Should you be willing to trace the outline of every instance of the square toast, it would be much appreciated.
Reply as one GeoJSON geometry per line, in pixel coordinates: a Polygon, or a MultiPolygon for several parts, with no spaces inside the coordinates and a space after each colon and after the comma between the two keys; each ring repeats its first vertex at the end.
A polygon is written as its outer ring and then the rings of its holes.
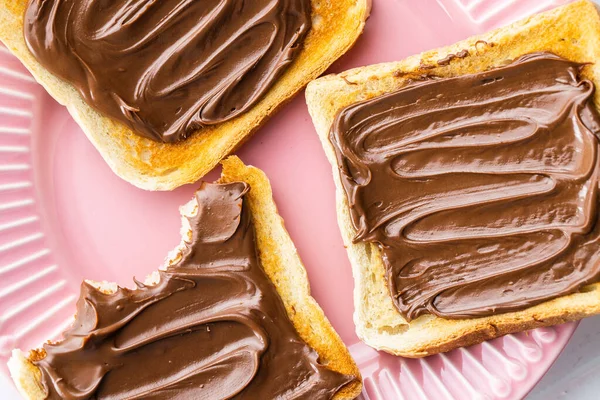
{"type": "Polygon", "coordinates": [[[310,83],[306,91],[306,99],[312,119],[332,168],[336,189],[336,206],[339,225],[352,266],[355,283],[354,297],[355,307],[354,319],[358,336],[367,344],[379,350],[407,357],[421,357],[477,343],[510,333],[572,321],[600,313],[600,283],[589,285],[576,293],[557,298],[521,311],[467,319],[445,319],[431,315],[424,315],[408,323],[397,310],[393,304],[385,277],[385,269],[381,253],[376,244],[363,242],[353,243],[356,232],[351,220],[349,205],[340,178],[335,151],[329,139],[330,128],[338,112],[346,106],[400,89],[421,76],[430,74],[444,78],[483,72],[529,53],[545,51],[578,63],[589,63],[582,69],[582,76],[595,83],[594,105],[600,110],[600,18],[594,4],[588,0],[579,0],[564,6],[524,19],[513,24],[451,45],[412,56],[402,61],[367,66],[320,78],[310,83]],[[449,63],[437,61],[465,50],[469,53],[465,58],[452,57],[449,63]]]}
{"type": "Polygon", "coordinates": [[[310,81],[324,72],[331,64],[351,47],[361,33],[370,11],[370,0],[339,0],[333,1],[311,0],[312,12],[312,27],[303,43],[303,47],[287,70],[259,102],[246,112],[231,120],[205,128],[187,139],[175,144],[157,142],[140,136],[121,123],[100,114],[85,102],[75,87],[48,72],[33,56],[26,45],[23,30],[25,11],[29,0],[0,0],[0,40],[23,63],[36,79],[56,101],[65,106],[110,167],[118,176],[140,188],[148,190],[170,190],[185,184],[195,182],[215,167],[219,161],[235,151],[241,145],[284,104],[288,101],[310,81]]]}

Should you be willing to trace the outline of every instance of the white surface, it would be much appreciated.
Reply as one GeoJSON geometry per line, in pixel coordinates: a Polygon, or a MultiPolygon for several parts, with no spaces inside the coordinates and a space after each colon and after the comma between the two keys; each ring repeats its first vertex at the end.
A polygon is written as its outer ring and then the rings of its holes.
{"type": "Polygon", "coordinates": [[[600,315],[582,321],[561,355],[541,381],[528,396],[526,400],[565,400],[569,399],[590,400],[600,398],[600,315]]]}
{"type": "Polygon", "coordinates": [[[17,392],[12,383],[8,378],[3,375],[0,375],[0,399],[5,400],[16,400],[20,398],[17,392]]]}
{"type": "MultiPolygon", "coordinates": [[[[563,352],[544,377],[526,398],[528,400],[564,400],[568,399],[589,400],[600,398],[600,315],[582,321],[563,352]]],[[[593,1],[600,4],[600,0],[593,1]]]]}
{"type": "MultiPolygon", "coordinates": [[[[563,352],[545,376],[525,399],[527,400],[595,400],[600,398],[600,315],[582,321],[563,352]]],[[[20,399],[11,381],[5,375],[0,375],[0,400],[16,400],[20,399]]],[[[593,0],[599,4],[600,0],[593,0]]]]}

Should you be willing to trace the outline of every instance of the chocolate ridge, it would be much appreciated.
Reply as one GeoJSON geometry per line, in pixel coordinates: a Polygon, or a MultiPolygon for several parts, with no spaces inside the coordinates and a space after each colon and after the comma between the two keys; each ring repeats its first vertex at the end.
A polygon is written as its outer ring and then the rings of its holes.
{"type": "Polygon", "coordinates": [[[147,285],[137,282],[138,289],[118,288],[114,294],[102,293],[87,283],[82,284],[75,322],[59,343],[44,345],[45,357],[35,362],[41,371],[43,384],[49,399],[120,398],[168,399],[178,397],[201,399],[230,398],[332,398],[343,386],[356,379],[328,369],[319,362],[317,353],[302,340],[289,318],[276,288],[263,271],[258,259],[251,216],[243,196],[250,189],[246,183],[237,182],[226,184],[203,184],[196,195],[198,206],[197,214],[189,219],[192,230],[191,240],[185,244],[181,259],[160,274],[160,279],[156,285],[147,285]]]}
{"type": "Polygon", "coordinates": [[[24,15],[24,36],[29,49],[37,60],[50,72],[75,86],[87,103],[104,115],[121,122],[138,134],[157,141],[174,143],[182,140],[203,127],[228,121],[253,107],[269,90],[295,59],[311,26],[311,0],[204,0],[119,1],[65,0],[31,0],[24,15]]]}
{"type": "Polygon", "coordinates": [[[508,65],[485,72],[410,84],[394,92],[348,106],[339,112],[332,126],[330,136],[337,158],[344,192],[348,200],[352,222],[357,231],[356,241],[374,242],[381,248],[389,288],[395,306],[408,321],[426,313],[446,318],[469,318],[519,310],[574,292],[600,278],[600,250],[597,206],[598,176],[598,137],[600,118],[592,100],[594,84],[580,77],[581,65],[548,53],[533,53],[522,57],[508,65]]]}

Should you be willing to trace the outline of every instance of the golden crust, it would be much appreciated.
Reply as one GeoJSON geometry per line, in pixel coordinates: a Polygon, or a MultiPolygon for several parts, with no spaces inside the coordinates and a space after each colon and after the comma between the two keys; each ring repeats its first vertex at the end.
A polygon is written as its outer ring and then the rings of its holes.
{"type": "MultiPolygon", "coordinates": [[[[336,394],[335,399],[352,399],[358,396],[362,389],[361,375],[348,350],[325,316],[322,310],[311,295],[307,274],[274,203],[270,184],[265,174],[257,168],[244,165],[239,158],[233,156],[223,161],[223,171],[220,182],[244,181],[252,187],[246,198],[253,218],[257,247],[261,263],[268,277],[274,284],[285,305],[287,313],[302,339],[318,353],[320,361],[330,369],[357,378],[336,394]]],[[[44,357],[44,350],[31,350],[27,357],[19,350],[14,350],[13,355],[8,364],[14,382],[24,398],[33,400],[44,399],[44,392],[41,385],[41,372],[32,362],[44,357]]],[[[181,208],[183,225],[182,234],[182,243],[167,257],[164,267],[173,264],[181,256],[180,252],[184,249],[183,241],[189,240],[191,231],[185,215],[195,214],[197,206],[195,199],[181,208]]],[[[107,293],[114,293],[117,288],[115,283],[86,281],[98,290],[107,293]]],[[[158,283],[159,275],[155,272],[146,278],[145,283],[149,285],[158,283]]]]}
{"type": "Polygon", "coordinates": [[[302,339],[319,354],[319,360],[329,368],[344,374],[356,376],[356,380],[346,386],[336,395],[335,399],[352,399],[359,395],[362,389],[361,375],[349,352],[315,300],[311,296],[307,274],[294,245],[285,228],[283,219],[279,215],[273,200],[271,186],[265,174],[260,170],[251,166],[245,166],[239,158],[233,156],[223,160],[222,182],[242,181],[248,183],[251,189],[246,196],[254,223],[257,244],[261,265],[281,296],[289,316],[302,339]]]}
{"type": "Polygon", "coordinates": [[[39,359],[37,351],[34,350],[29,353],[29,358],[19,350],[15,349],[13,352],[8,364],[11,376],[19,392],[24,399],[31,400],[38,400],[45,399],[45,393],[41,383],[41,371],[30,361],[39,359]]]}
{"type": "MultiPolygon", "coordinates": [[[[355,322],[358,336],[370,346],[394,354],[409,357],[420,357],[474,344],[506,334],[570,321],[600,313],[600,284],[589,285],[581,292],[556,299],[522,311],[481,318],[458,320],[448,320],[428,315],[420,317],[408,324],[394,307],[384,278],[384,267],[379,249],[373,244],[351,242],[356,232],[351,223],[348,204],[342,188],[333,148],[328,138],[330,126],[337,112],[347,105],[399,89],[412,78],[426,73],[446,77],[483,71],[525,54],[538,51],[548,51],[577,62],[595,62],[600,59],[600,16],[590,0],[580,0],[565,6],[521,20],[512,25],[441,48],[410,57],[402,61],[375,65],[350,70],[337,75],[326,76],[310,83],[307,88],[306,97],[310,113],[332,167],[337,190],[336,195],[338,221],[352,265],[355,282],[355,322]],[[466,49],[470,54],[464,58],[455,58],[447,65],[439,65],[437,61],[466,49]]],[[[582,73],[600,88],[600,64],[589,64],[582,73]]],[[[595,94],[596,107],[600,104],[600,89],[595,94]]]]}
{"type": "Polygon", "coordinates": [[[86,104],[74,87],[51,74],[41,66],[27,49],[23,34],[23,16],[28,0],[0,0],[0,40],[18,57],[34,76],[59,103],[65,106],[114,172],[123,179],[143,189],[150,190],[169,190],[187,183],[195,182],[215,167],[218,162],[236,149],[281,106],[310,81],[318,76],[351,47],[362,31],[370,10],[370,0],[344,0],[328,1],[312,0],[313,16],[313,26],[306,39],[302,50],[290,67],[260,102],[247,112],[232,120],[210,127],[182,142],[175,144],[158,143],[137,135],[122,124],[101,115],[86,104]]]}

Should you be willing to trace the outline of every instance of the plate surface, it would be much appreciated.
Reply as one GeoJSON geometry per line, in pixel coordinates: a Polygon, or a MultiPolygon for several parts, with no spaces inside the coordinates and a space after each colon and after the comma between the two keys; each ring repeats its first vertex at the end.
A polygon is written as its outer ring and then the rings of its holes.
{"type": "MultiPolygon", "coordinates": [[[[132,276],[142,278],[158,267],[169,250],[179,242],[179,206],[191,198],[196,185],[185,186],[167,194],[141,191],[115,177],[63,107],[55,103],[6,50],[0,46],[0,372],[7,375],[5,363],[13,347],[28,349],[58,335],[70,323],[80,283],[85,278],[118,282],[121,286],[132,286],[132,276]]],[[[574,331],[576,324],[567,324],[504,337],[479,345],[419,360],[402,359],[377,352],[360,343],[354,333],[351,271],[336,223],[331,171],[309,117],[303,97],[301,93],[265,126],[238,153],[243,160],[264,170],[271,180],[276,202],[309,273],[313,293],[359,363],[365,380],[364,399],[514,399],[523,397],[552,364],[574,331]]],[[[430,48],[442,46],[565,2],[560,0],[374,0],[373,9],[364,34],[352,50],[332,67],[332,73],[367,64],[396,60],[430,48]]],[[[204,179],[212,180],[218,176],[215,171],[204,179]]]]}

